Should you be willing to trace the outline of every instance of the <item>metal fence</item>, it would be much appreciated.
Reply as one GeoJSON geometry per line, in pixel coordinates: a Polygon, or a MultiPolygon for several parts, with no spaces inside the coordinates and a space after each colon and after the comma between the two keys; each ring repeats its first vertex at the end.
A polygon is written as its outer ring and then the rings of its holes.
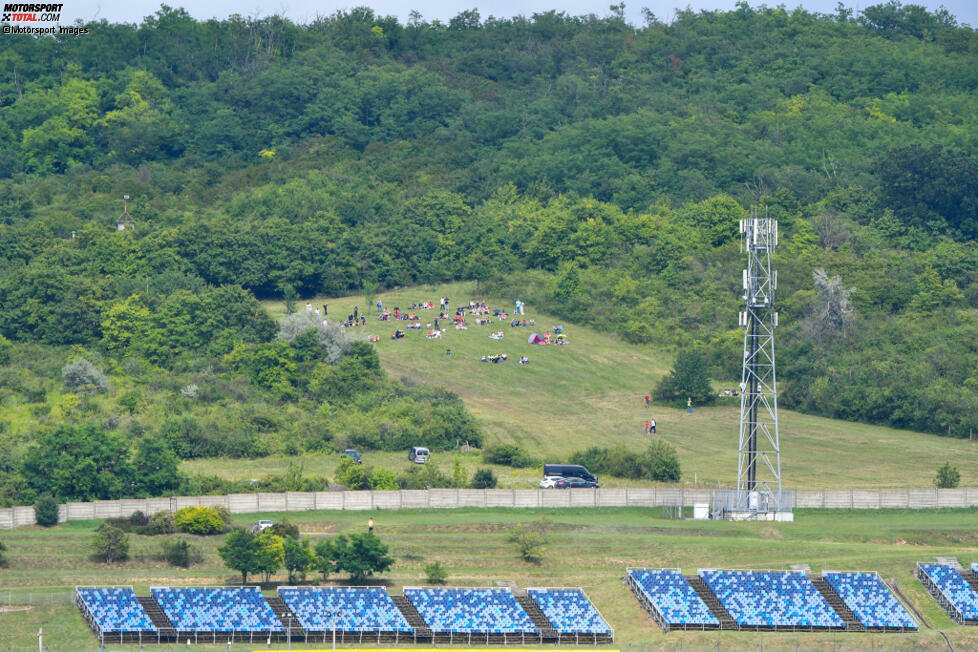
{"type": "MultiPolygon", "coordinates": [[[[612,488],[563,490],[545,489],[449,489],[374,491],[256,493],[209,496],[189,496],[69,503],[59,506],[59,521],[84,520],[127,517],[137,511],[150,514],[160,511],[174,511],[189,506],[223,506],[234,514],[320,510],[372,510],[480,508],[572,508],[692,506],[696,504],[713,504],[715,492],[730,491],[721,489],[656,487],[652,488],[612,488]]],[[[856,509],[911,509],[962,508],[978,506],[978,488],[950,489],[909,489],[796,490],[792,492],[795,508],[856,509]]],[[[0,530],[36,524],[33,507],[0,508],[0,530]]]]}

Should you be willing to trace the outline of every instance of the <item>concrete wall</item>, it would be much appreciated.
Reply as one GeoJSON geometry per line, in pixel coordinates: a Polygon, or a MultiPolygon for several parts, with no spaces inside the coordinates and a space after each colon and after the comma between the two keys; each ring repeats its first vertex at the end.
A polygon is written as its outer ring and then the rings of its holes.
{"type": "MultiPolygon", "coordinates": [[[[243,494],[215,496],[194,496],[69,503],[59,506],[59,521],[126,517],[138,510],[148,514],[166,510],[173,511],[190,506],[222,506],[234,514],[321,510],[356,510],[445,509],[471,507],[563,508],[689,506],[699,503],[712,504],[713,489],[655,487],[564,490],[546,489],[447,489],[383,491],[301,492],[243,494]]],[[[794,490],[794,508],[839,509],[908,509],[963,508],[978,506],[978,488],[950,489],[907,489],[856,490],[794,490]]],[[[32,506],[0,509],[0,530],[36,524],[32,506]]]]}

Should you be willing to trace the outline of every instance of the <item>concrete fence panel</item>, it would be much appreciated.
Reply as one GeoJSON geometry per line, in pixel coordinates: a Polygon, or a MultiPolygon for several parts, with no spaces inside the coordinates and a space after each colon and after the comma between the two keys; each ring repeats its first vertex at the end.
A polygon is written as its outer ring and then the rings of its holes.
{"type": "Polygon", "coordinates": [[[597,507],[618,507],[626,504],[625,489],[607,489],[604,488],[596,490],[597,507]]]}
{"type": "Polygon", "coordinates": [[[14,527],[19,527],[37,524],[33,507],[15,507],[13,510],[13,521],[14,527]]]}
{"type": "Polygon", "coordinates": [[[428,489],[429,497],[429,507],[434,508],[454,508],[458,506],[457,490],[453,489],[428,489]]]}
{"type": "Polygon", "coordinates": [[[428,507],[429,496],[427,491],[421,490],[403,490],[401,493],[401,504],[403,509],[422,509],[428,507]]]}
{"type": "Polygon", "coordinates": [[[97,501],[93,503],[94,505],[95,518],[99,519],[116,518],[121,517],[121,508],[120,501],[110,501],[97,501]]]}
{"type": "Polygon", "coordinates": [[[372,499],[371,492],[365,491],[344,491],[342,493],[344,510],[368,510],[372,509],[372,499]]]}
{"type": "Polygon", "coordinates": [[[909,496],[908,491],[904,490],[880,490],[880,508],[907,508],[909,496]]]}
{"type": "Polygon", "coordinates": [[[169,511],[171,502],[169,497],[165,498],[151,498],[145,499],[145,512],[147,515],[151,515],[161,511],[169,511]]]}
{"type": "Polygon", "coordinates": [[[854,490],[851,497],[852,503],[852,507],[858,509],[879,509],[880,495],[878,491],[864,490],[854,490]]]}
{"type": "Polygon", "coordinates": [[[171,507],[176,511],[189,507],[194,507],[199,506],[199,496],[176,496],[171,503],[171,507]]]}
{"type": "Polygon", "coordinates": [[[259,511],[258,494],[230,494],[228,497],[229,511],[233,514],[255,513],[259,511]]]}
{"type": "Polygon", "coordinates": [[[696,504],[712,504],[712,499],[713,491],[709,489],[684,489],[684,506],[692,506],[696,504]]]}
{"type": "Polygon", "coordinates": [[[72,502],[67,504],[67,520],[90,520],[96,518],[95,513],[95,503],[90,503],[72,502]]]}
{"type": "Polygon", "coordinates": [[[314,495],[314,501],[315,509],[320,510],[341,510],[343,503],[343,492],[316,492],[314,495]]]}
{"type": "Polygon", "coordinates": [[[515,507],[516,503],[516,490],[494,489],[485,491],[486,501],[486,507],[515,507]]]}
{"type": "Polygon", "coordinates": [[[967,489],[937,489],[937,503],[938,507],[963,508],[969,506],[967,499],[967,489]]]}
{"type": "Polygon", "coordinates": [[[0,529],[10,529],[15,527],[14,520],[14,508],[4,508],[0,510],[0,529]]]}
{"type": "Polygon", "coordinates": [[[216,496],[198,496],[198,505],[208,507],[222,507],[227,509],[229,504],[228,495],[220,495],[216,496]]]}
{"type": "Polygon", "coordinates": [[[553,508],[571,507],[571,493],[575,490],[565,489],[563,490],[555,489],[553,490],[539,490],[542,504],[542,507],[553,508]]]}
{"type": "Polygon", "coordinates": [[[810,490],[794,490],[794,508],[819,508],[823,507],[824,495],[822,491],[810,490]]]}
{"type": "Polygon", "coordinates": [[[597,495],[598,489],[572,489],[567,491],[570,493],[570,507],[596,507],[598,504],[597,495]]]}
{"type": "Polygon", "coordinates": [[[534,508],[543,507],[542,498],[544,490],[514,490],[514,507],[523,508],[534,508]]]}
{"type": "Polygon", "coordinates": [[[122,499],[119,501],[120,507],[120,516],[124,518],[128,518],[138,511],[148,516],[152,513],[147,511],[147,501],[144,499],[122,499]]]}
{"type": "Polygon", "coordinates": [[[680,489],[674,488],[657,488],[653,490],[647,489],[628,489],[628,506],[672,506],[681,504],[682,496],[680,489]],[[650,491],[654,492],[651,498],[645,498],[645,493],[650,491]]]}
{"type": "Polygon", "coordinates": [[[485,507],[486,503],[486,490],[480,489],[459,489],[457,496],[457,507],[485,507]]]}
{"type": "Polygon", "coordinates": [[[372,492],[374,497],[374,509],[380,509],[397,510],[401,508],[401,492],[396,490],[391,490],[387,491],[376,491],[372,492]]]}
{"type": "Polygon", "coordinates": [[[310,511],[315,509],[315,492],[287,492],[287,507],[288,511],[310,511]]]}
{"type": "Polygon", "coordinates": [[[938,489],[908,489],[909,507],[913,509],[923,509],[936,508],[938,504],[937,494],[938,489]]]}
{"type": "Polygon", "coordinates": [[[848,490],[840,490],[836,491],[824,491],[823,507],[828,508],[850,508],[852,505],[852,492],[848,490]]]}
{"type": "Polygon", "coordinates": [[[287,503],[286,494],[276,493],[266,493],[260,492],[257,494],[258,500],[258,512],[267,512],[271,511],[276,512],[287,511],[287,503]]]}

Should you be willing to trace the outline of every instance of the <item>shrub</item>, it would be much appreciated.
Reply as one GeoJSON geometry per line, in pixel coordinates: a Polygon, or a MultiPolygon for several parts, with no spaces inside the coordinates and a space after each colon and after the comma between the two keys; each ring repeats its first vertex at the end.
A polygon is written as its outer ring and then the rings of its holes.
{"type": "Polygon", "coordinates": [[[491,489],[497,487],[497,479],[491,469],[485,468],[481,468],[474,475],[471,486],[475,489],[491,489]]]}
{"type": "Polygon", "coordinates": [[[571,463],[584,466],[593,473],[605,473],[619,477],[666,482],[676,482],[681,478],[681,472],[677,454],[674,448],[661,440],[652,443],[646,451],[637,455],[633,452],[621,447],[612,448],[591,447],[583,451],[578,451],[571,456],[571,463]]]}
{"type": "Polygon", "coordinates": [[[0,567],[5,567],[8,563],[3,553],[7,549],[5,545],[1,540],[0,542],[0,567]]]}
{"type": "Polygon", "coordinates": [[[526,561],[538,561],[542,555],[544,547],[548,542],[551,529],[551,523],[544,519],[531,523],[521,523],[510,529],[508,541],[516,544],[522,559],[526,561]]]}
{"type": "Polygon", "coordinates": [[[513,444],[499,444],[501,445],[491,446],[483,450],[483,458],[485,462],[495,464],[510,466],[517,468],[524,468],[533,466],[534,461],[530,454],[513,444]]]}
{"type": "Polygon", "coordinates": [[[694,406],[714,403],[715,399],[710,383],[709,372],[709,362],[704,352],[698,349],[687,349],[679,352],[673,368],[668,375],[663,377],[656,388],[657,396],[676,405],[685,407],[687,398],[691,398],[694,406]]]}
{"type": "Polygon", "coordinates": [[[58,504],[55,498],[49,494],[44,494],[38,498],[34,506],[36,520],[38,524],[47,527],[58,524],[58,504]]]}
{"type": "Polygon", "coordinates": [[[232,524],[233,519],[230,511],[224,506],[219,505],[211,508],[215,511],[222,520],[225,526],[225,531],[230,531],[232,524]]]}
{"type": "Polygon", "coordinates": [[[129,546],[128,535],[122,530],[107,523],[103,522],[95,532],[93,537],[92,546],[95,552],[95,558],[108,563],[127,559],[129,546]]]}
{"type": "Polygon", "coordinates": [[[960,474],[956,467],[952,467],[948,461],[943,466],[939,468],[935,481],[935,485],[939,488],[954,488],[958,487],[960,480],[960,474]]]}
{"type": "Polygon", "coordinates": [[[299,539],[299,530],[298,526],[286,520],[282,520],[273,524],[270,530],[272,533],[283,538],[299,539]]]}
{"type": "Polygon", "coordinates": [[[0,335],[0,366],[8,364],[10,360],[10,352],[12,345],[10,341],[2,335],[0,335]]]}
{"type": "Polygon", "coordinates": [[[398,489],[398,483],[396,473],[387,469],[375,468],[370,476],[370,485],[373,490],[394,490],[398,489]]]}
{"type": "Polygon", "coordinates": [[[341,484],[352,490],[368,489],[370,477],[369,471],[350,457],[343,457],[340,461],[336,473],[336,481],[341,484]]]}
{"type": "Polygon", "coordinates": [[[171,565],[186,568],[190,567],[192,564],[201,562],[203,558],[199,550],[187,541],[182,539],[177,539],[173,540],[164,540],[162,546],[162,556],[165,561],[171,565]]]}
{"type": "Polygon", "coordinates": [[[434,562],[426,565],[423,569],[425,573],[427,582],[433,584],[444,584],[449,575],[448,569],[443,566],[438,560],[434,562]]]}
{"type": "Polygon", "coordinates": [[[109,385],[107,377],[90,362],[83,358],[78,358],[65,365],[62,369],[63,384],[68,391],[91,391],[103,393],[108,391],[109,385]]]}
{"type": "Polygon", "coordinates": [[[176,530],[173,513],[167,511],[160,511],[153,514],[150,518],[147,527],[148,533],[154,535],[161,535],[174,533],[176,530]]]}
{"type": "Polygon", "coordinates": [[[216,509],[208,507],[196,506],[183,508],[177,511],[174,518],[174,525],[180,531],[192,534],[205,535],[219,534],[225,531],[225,522],[216,509]]]}
{"type": "Polygon", "coordinates": [[[405,472],[398,476],[398,484],[401,489],[447,488],[451,486],[451,479],[441,472],[437,467],[432,464],[427,464],[423,465],[413,465],[405,472]]]}

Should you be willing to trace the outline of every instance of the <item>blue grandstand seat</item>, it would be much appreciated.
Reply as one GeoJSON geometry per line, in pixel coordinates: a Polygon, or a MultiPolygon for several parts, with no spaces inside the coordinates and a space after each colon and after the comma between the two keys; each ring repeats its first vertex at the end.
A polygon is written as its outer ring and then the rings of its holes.
{"type": "Polygon", "coordinates": [[[743,627],[844,628],[844,623],[804,573],[780,571],[742,571],[700,570],[699,575],[739,625],[743,627]]]}
{"type": "Polygon", "coordinates": [[[700,598],[686,579],[678,570],[657,570],[637,569],[628,571],[629,576],[636,584],[650,603],[657,609],[669,626],[719,626],[719,622],[700,598]]]}
{"type": "Polygon", "coordinates": [[[118,632],[122,633],[135,632],[157,631],[157,629],[135,595],[131,587],[79,587],[75,590],[80,601],[85,606],[99,628],[104,632],[118,632]]]}
{"type": "Polygon", "coordinates": [[[222,587],[184,588],[152,587],[150,591],[177,630],[204,632],[276,632],[285,631],[283,626],[257,587],[222,587]]]}
{"type": "Polygon", "coordinates": [[[972,572],[978,574],[978,562],[974,562],[971,564],[971,568],[972,572]]]}
{"type": "Polygon", "coordinates": [[[404,594],[416,608],[430,629],[434,632],[519,634],[524,633],[540,634],[525,611],[519,604],[509,589],[404,588],[404,594]]]}
{"type": "Polygon", "coordinates": [[[335,619],[335,630],[340,631],[408,632],[413,630],[384,588],[306,587],[278,587],[278,593],[297,618],[301,627],[309,631],[327,631],[334,628],[334,618],[326,615],[340,612],[335,619]]]}
{"type": "Polygon", "coordinates": [[[839,595],[858,620],[867,628],[883,628],[918,629],[917,624],[892,594],[876,573],[858,572],[826,572],[822,575],[828,583],[839,595]]]}
{"type": "Polygon", "coordinates": [[[530,597],[541,609],[546,617],[558,632],[562,634],[611,634],[611,629],[591,603],[581,589],[560,589],[530,588],[526,590],[530,597]]]}
{"type": "Polygon", "coordinates": [[[931,580],[945,600],[958,610],[964,620],[978,620],[978,594],[954,567],[941,564],[919,564],[918,566],[927,576],[931,580]]]}

